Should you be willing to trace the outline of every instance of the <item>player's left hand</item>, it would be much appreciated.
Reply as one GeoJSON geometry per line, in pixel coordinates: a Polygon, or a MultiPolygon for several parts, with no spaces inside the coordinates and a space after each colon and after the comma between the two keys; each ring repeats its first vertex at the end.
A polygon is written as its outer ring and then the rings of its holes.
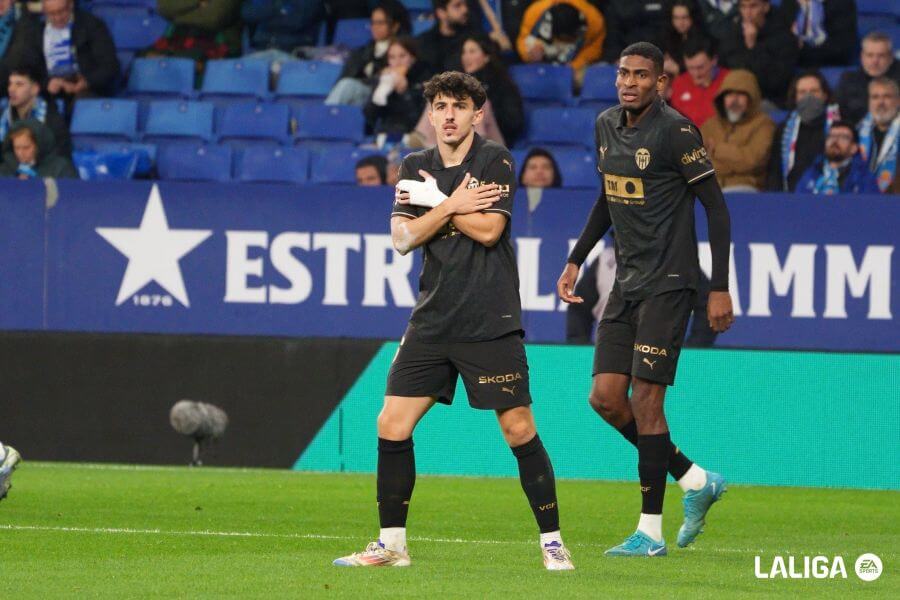
{"type": "Polygon", "coordinates": [[[731,297],[729,292],[725,291],[710,291],[708,299],[707,310],[710,327],[717,333],[721,333],[729,329],[734,321],[734,317],[731,297]]]}

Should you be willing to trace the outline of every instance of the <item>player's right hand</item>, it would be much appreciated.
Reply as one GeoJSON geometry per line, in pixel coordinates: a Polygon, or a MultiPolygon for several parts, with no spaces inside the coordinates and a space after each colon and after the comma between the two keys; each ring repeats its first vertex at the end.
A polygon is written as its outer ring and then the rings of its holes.
{"type": "Polygon", "coordinates": [[[472,176],[467,172],[462,182],[449,198],[442,203],[452,214],[463,215],[478,212],[490,207],[500,199],[501,192],[497,184],[482,185],[474,188],[468,188],[472,176]]]}
{"type": "Polygon", "coordinates": [[[572,263],[566,263],[557,283],[557,288],[558,296],[564,303],[583,303],[583,298],[578,296],[573,295],[575,285],[578,277],[579,267],[572,263]]]}

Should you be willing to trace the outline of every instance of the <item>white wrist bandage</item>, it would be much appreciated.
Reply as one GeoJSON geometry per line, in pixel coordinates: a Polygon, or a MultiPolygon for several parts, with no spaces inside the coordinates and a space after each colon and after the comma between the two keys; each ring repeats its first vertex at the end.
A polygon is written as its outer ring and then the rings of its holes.
{"type": "Polygon", "coordinates": [[[425,181],[420,181],[404,179],[397,182],[397,189],[402,192],[408,192],[410,195],[410,204],[424,207],[433,208],[437,206],[448,197],[439,190],[435,179],[428,179],[425,181]]]}

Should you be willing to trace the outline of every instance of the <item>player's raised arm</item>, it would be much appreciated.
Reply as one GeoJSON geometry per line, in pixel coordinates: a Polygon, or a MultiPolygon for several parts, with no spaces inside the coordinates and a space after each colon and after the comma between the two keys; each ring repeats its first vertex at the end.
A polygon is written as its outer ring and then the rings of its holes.
{"type": "Polygon", "coordinates": [[[557,282],[558,297],[566,303],[581,303],[584,299],[573,295],[575,285],[580,267],[592,249],[606,233],[612,224],[604,188],[600,194],[576,243],[568,257],[562,273],[557,282]]]}

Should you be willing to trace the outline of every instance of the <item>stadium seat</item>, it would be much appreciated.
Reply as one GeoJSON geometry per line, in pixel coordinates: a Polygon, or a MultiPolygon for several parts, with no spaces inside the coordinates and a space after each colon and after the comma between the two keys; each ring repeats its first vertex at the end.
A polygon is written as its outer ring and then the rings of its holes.
{"type": "Polygon", "coordinates": [[[596,160],[593,153],[579,149],[559,149],[553,153],[559,167],[563,188],[598,188],[600,184],[599,174],[597,170],[596,160]]]}
{"type": "Polygon", "coordinates": [[[157,147],[153,144],[130,142],[116,143],[107,142],[93,144],[91,149],[101,152],[132,152],[136,154],[138,159],[135,175],[144,175],[149,174],[156,162],[157,152],[157,147]]]}
{"type": "Polygon", "coordinates": [[[127,89],[128,95],[145,97],[154,96],[173,96],[187,99],[193,95],[194,85],[195,62],[186,58],[139,58],[134,61],[128,80],[127,89]]]}
{"type": "Polygon", "coordinates": [[[363,150],[342,145],[334,145],[321,148],[313,152],[310,165],[310,182],[320,184],[355,184],[355,163],[363,158],[378,153],[371,150],[363,150]]]}
{"type": "Polygon", "coordinates": [[[433,28],[435,24],[435,20],[432,18],[418,18],[412,21],[412,34],[415,36],[421,35],[423,33],[433,28]]]}
{"type": "Polygon", "coordinates": [[[586,68],[583,86],[578,101],[579,106],[602,106],[607,107],[618,103],[617,91],[615,85],[617,70],[615,65],[596,64],[586,68]]]}
{"type": "Polygon", "coordinates": [[[861,15],[878,15],[884,17],[896,17],[900,16],[900,5],[895,2],[885,2],[885,0],[856,0],[857,12],[861,15]]]}
{"type": "Polygon", "coordinates": [[[237,148],[241,148],[253,145],[268,145],[289,144],[291,140],[290,129],[290,108],[283,104],[242,102],[229,104],[222,111],[218,126],[218,137],[220,143],[225,143],[237,148]]]}
{"type": "Polygon", "coordinates": [[[235,159],[235,180],[245,182],[260,182],[301,184],[308,182],[309,153],[306,149],[287,147],[268,148],[264,147],[248,147],[235,159]]]}
{"type": "Polygon", "coordinates": [[[595,143],[594,130],[597,112],[590,108],[570,108],[544,107],[533,109],[529,115],[528,139],[530,145],[575,146],[583,147],[587,150],[592,149],[595,143]]]}
{"type": "Polygon", "coordinates": [[[118,50],[144,50],[153,44],[166,30],[169,22],[157,15],[141,16],[120,15],[111,18],[108,24],[115,45],[118,50]]]}
{"type": "Polygon", "coordinates": [[[184,140],[209,141],[213,139],[214,105],[208,102],[188,101],[163,101],[150,102],[144,133],[144,141],[180,139],[184,140]]]}
{"type": "Polygon", "coordinates": [[[70,128],[73,141],[82,145],[99,141],[131,141],[137,136],[138,110],[137,101],[121,99],[83,99],[76,102],[70,128]]]}
{"type": "Polygon", "coordinates": [[[532,64],[521,64],[510,67],[510,74],[519,88],[523,99],[534,105],[540,104],[547,105],[569,105],[572,101],[573,74],[570,67],[566,65],[532,64]]]}
{"type": "Polygon", "coordinates": [[[198,144],[188,145],[183,144],[176,146],[164,146],[160,148],[157,166],[160,179],[190,181],[209,181],[226,182],[231,181],[232,151],[228,146],[222,146],[198,144]]]}
{"type": "Polygon", "coordinates": [[[342,69],[342,65],[335,63],[323,61],[307,61],[300,60],[286,62],[282,64],[275,93],[276,99],[305,98],[325,98],[338,79],[342,69]]]}
{"type": "Polygon", "coordinates": [[[152,14],[151,10],[144,6],[136,5],[99,4],[93,4],[90,9],[91,14],[101,19],[109,25],[116,17],[146,18],[152,14]]]}
{"type": "Polygon", "coordinates": [[[369,18],[360,18],[356,19],[341,19],[336,22],[333,41],[331,42],[335,45],[343,45],[350,48],[357,48],[365,45],[372,39],[371,32],[371,26],[369,18]]]}
{"type": "Polygon", "coordinates": [[[779,125],[785,121],[789,115],[789,111],[782,109],[775,108],[768,111],[768,115],[772,118],[776,125],[779,125]]]}
{"type": "Polygon", "coordinates": [[[268,61],[252,59],[226,59],[222,60],[212,60],[207,62],[201,90],[201,99],[218,102],[238,99],[254,100],[268,98],[270,94],[268,90],[269,84],[270,63],[268,61]]]}
{"type": "Polygon", "coordinates": [[[128,73],[134,60],[136,55],[134,51],[126,50],[117,50],[116,55],[119,62],[120,70],[120,74],[125,75],[128,73]]]}
{"type": "Polygon", "coordinates": [[[307,140],[340,140],[358,143],[362,141],[365,127],[365,122],[361,108],[354,106],[327,106],[323,104],[309,104],[297,108],[294,113],[297,124],[296,137],[298,141],[307,140]]]}
{"type": "Polygon", "coordinates": [[[852,67],[845,67],[839,66],[837,67],[823,67],[819,70],[825,78],[832,91],[836,89],[842,74],[845,70],[852,69],[852,67]]]}

